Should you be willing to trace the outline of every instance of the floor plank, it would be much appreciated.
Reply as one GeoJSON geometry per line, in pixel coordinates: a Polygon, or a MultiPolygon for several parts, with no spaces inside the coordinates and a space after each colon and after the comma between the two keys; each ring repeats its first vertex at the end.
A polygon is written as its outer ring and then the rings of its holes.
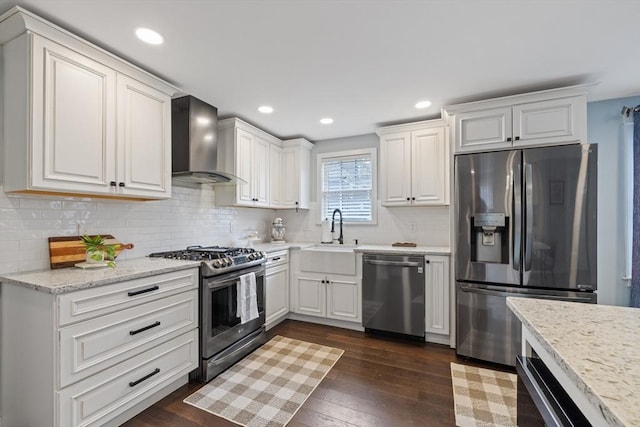
{"type": "MultiPolygon", "coordinates": [[[[279,335],[343,349],[345,353],[289,423],[289,427],[314,427],[327,426],[358,427],[399,425],[408,426],[455,426],[453,399],[449,364],[455,362],[503,370],[504,368],[459,358],[455,355],[455,351],[446,346],[428,343],[420,343],[298,321],[286,320],[268,332],[269,338],[279,335]]],[[[190,383],[180,388],[123,425],[127,427],[189,427],[196,426],[219,427],[236,426],[231,422],[184,403],[183,399],[197,390],[202,384],[190,383]]]]}

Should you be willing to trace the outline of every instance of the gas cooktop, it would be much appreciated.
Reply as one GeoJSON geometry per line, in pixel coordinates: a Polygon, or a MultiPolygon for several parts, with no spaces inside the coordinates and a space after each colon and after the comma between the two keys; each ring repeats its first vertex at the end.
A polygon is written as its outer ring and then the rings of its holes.
{"type": "Polygon", "coordinates": [[[183,250],[152,253],[148,257],[157,257],[182,260],[200,261],[203,277],[222,274],[231,271],[239,270],[261,264],[266,261],[266,254],[252,248],[232,247],[210,246],[206,247],[200,246],[190,246],[183,250]]]}

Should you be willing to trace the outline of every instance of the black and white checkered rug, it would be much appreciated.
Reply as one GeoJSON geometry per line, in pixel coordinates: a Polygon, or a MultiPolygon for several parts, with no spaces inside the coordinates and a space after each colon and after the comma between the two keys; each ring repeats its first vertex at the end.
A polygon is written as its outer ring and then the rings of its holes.
{"type": "Polygon", "coordinates": [[[342,355],[343,350],[288,338],[280,336],[276,336],[264,345],[185,399],[184,402],[246,427],[285,426],[342,355]]]}

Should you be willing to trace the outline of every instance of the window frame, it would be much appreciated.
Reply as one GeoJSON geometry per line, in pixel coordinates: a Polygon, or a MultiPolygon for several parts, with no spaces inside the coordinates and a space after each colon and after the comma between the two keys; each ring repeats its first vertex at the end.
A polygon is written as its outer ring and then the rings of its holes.
{"type": "Polygon", "coordinates": [[[343,151],[337,151],[322,153],[318,153],[316,158],[317,194],[318,211],[317,224],[321,224],[323,220],[323,193],[322,170],[323,162],[329,159],[338,159],[357,156],[370,156],[371,160],[371,221],[361,221],[357,222],[343,221],[343,224],[354,225],[377,225],[378,212],[377,185],[378,178],[377,169],[377,148],[363,148],[343,151]]]}

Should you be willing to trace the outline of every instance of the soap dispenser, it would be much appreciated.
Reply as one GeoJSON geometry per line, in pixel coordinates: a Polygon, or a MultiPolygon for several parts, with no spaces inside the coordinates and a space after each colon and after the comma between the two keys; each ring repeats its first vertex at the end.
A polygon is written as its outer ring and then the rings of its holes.
{"type": "Polygon", "coordinates": [[[327,219],[329,218],[325,218],[322,223],[322,234],[321,243],[331,243],[333,242],[331,230],[331,222],[327,219]]]}

